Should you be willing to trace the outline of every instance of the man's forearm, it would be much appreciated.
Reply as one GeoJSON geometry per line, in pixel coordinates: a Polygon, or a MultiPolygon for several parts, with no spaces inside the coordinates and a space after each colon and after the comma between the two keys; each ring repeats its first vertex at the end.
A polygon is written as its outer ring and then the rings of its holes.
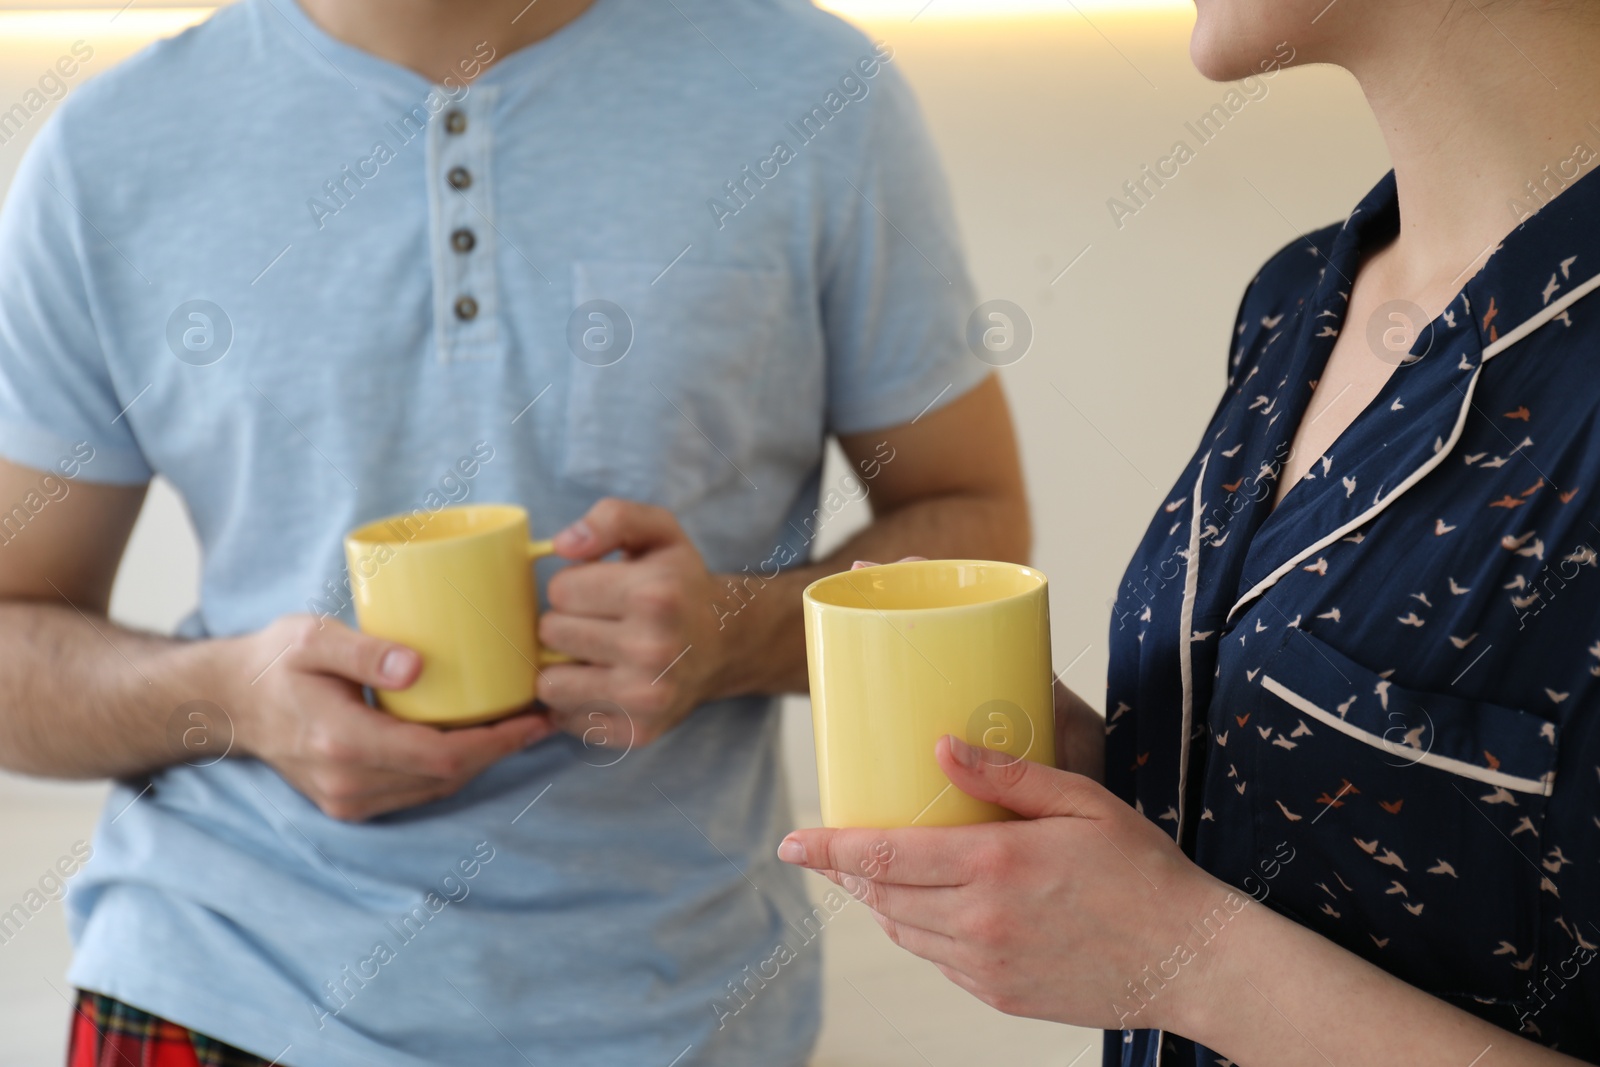
{"type": "Polygon", "coordinates": [[[727,576],[733,588],[724,604],[713,606],[721,620],[720,634],[728,643],[727,667],[718,694],[806,692],[808,687],[801,594],[806,586],[817,579],[848,568],[856,559],[887,563],[911,554],[936,558],[980,558],[1024,563],[1032,546],[1026,506],[1020,499],[972,494],[954,494],[915,501],[880,516],[822,561],[784,571],[770,579],[742,574],[727,576]]]}
{"type": "Polygon", "coordinates": [[[173,715],[184,702],[211,696],[196,690],[195,678],[203,678],[208,653],[203,642],[184,642],[135,632],[69,606],[23,602],[0,603],[0,646],[7,650],[0,668],[0,767],[25,774],[71,778],[118,777],[145,772],[184,759],[184,751],[167,736],[173,715]]]}

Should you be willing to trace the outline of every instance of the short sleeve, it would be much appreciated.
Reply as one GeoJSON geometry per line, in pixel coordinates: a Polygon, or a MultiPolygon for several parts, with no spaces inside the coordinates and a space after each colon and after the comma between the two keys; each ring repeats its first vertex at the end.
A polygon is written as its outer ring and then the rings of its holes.
{"type": "Polygon", "coordinates": [[[831,179],[830,192],[842,209],[830,212],[822,274],[822,318],[829,348],[828,396],[829,430],[847,434],[901,425],[962,395],[981,382],[993,370],[965,347],[966,322],[976,306],[941,165],[911,90],[890,62],[883,65],[871,86],[869,135],[863,141],[865,157],[856,174],[831,179]]]}
{"type": "Polygon", "coordinates": [[[123,414],[126,404],[113,385],[91,306],[88,242],[106,243],[79,212],[84,209],[64,163],[62,125],[54,120],[43,129],[26,154],[0,210],[0,456],[18,465],[43,470],[56,469],[64,458],[84,455],[84,443],[92,448],[93,459],[78,466],[82,480],[115,484],[143,484],[153,475],[123,414]]]}

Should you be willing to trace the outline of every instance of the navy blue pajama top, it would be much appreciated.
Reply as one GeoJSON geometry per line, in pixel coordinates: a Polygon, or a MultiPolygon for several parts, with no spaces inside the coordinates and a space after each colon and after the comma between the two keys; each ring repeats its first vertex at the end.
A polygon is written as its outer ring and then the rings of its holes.
{"type": "MultiPolygon", "coordinates": [[[[1391,174],[1342,223],[1294,242],[1266,264],[1243,298],[1223,397],[1198,449],[1147,531],[1115,600],[1107,709],[1107,776],[1112,789],[1171,834],[1204,869],[1414,986],[1508,1029],[1582,1059],[1600,1056],[1600,766],[1600,295],[1600,178],[1584,178],[1513,231],[1439,317],[1423,328],[1381,392],[1274,510],[1275,482],[1335,341],[1361,259],[1399,233],[1399,212],[1391,174]]],[[[1107,1065],[1218,1064],[1227,1060],[1174,1035],[1139,1028],[1141,1009],[1181,977],[1182,960],[1157,963],[1118,1005],[1125,1030],[1108,1035],[1107,1065]]]]}

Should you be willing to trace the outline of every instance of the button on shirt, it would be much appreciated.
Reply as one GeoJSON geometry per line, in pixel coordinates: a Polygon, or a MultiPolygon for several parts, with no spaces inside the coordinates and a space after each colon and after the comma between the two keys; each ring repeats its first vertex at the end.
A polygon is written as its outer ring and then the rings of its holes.
{"type": "MultiPolygon", "coordinates": [[[[44,471],[70,459],[81,480],[135,485],[160,472],[183,496],[203,547],[202,598],[187,635],[239,635],[296,611],[351,616],[340,544],[349,528],[387,514],[467,501],[526,505],[536,536],[548,536],[609,494],[672,508],[714,571],[758,573],[801,558],[829,516],[819,502],[824,436],[900,425],[974,387],[988,370],[962,344],[971,299],[937,162],[894,61],[844,24],[804,3],[602,0],[553,37],[440,87],[326,36],[288,0],[244,0],[77,89],[32,145],[0,215],[0,455],[44,471]]],[[[817,1032],[820,918],[773,848],[790,824],[774,707],[745,698],[703,707],[660,742],[622,756],[561,736],[496,765],[451,799],[354,825],[330,820],[259,761],[200,759],[115,787],[88,866],[68,897],[76,954],[70,979],[268,1058],[295,1065],[800,1064],[817,1032]]]]}
{"type": "MultiPolygon", "coordinates": [[[[1350,287],[1364,255],[1394,239],[1401,223],[1391,175],[1340,225],[1295,242],[1268,262],[1243,299],[1226,392],[1196,455],[1150,526],[1116,600],[1108,694],[1108,776],[1118,793],[1179,839],[1202,866],[1251,896],[1418,988],[1524,1036],[1586,1059],[1600,1059],[1600,822],[1600,614],[1600,509],[1600,263],[1600,180],[1587,176],[1513,231],[1437,319],[1423,324],[1408,306],[1383,307],[1375,325],[1344,322],[1350,287]],[[1407,327],[1422,327],[1379,394],[1273,510],[1276,479],[1333,345],[1343,329],[1365,329],[1377,355],[1391,351],[1382,331],[1407,327]]],[[[1141,1006],[1188,963],[1181,953],[1152,969],[1150,985],[1118,1002],[1126,1032],[1110,1035],[1107,1064],[1214,1064],[1217,1054],[1139,1027],[1141,1006]]],[[[1198,957],[1227,920],[1198,916],[1188,949],[1198,957]]]]}

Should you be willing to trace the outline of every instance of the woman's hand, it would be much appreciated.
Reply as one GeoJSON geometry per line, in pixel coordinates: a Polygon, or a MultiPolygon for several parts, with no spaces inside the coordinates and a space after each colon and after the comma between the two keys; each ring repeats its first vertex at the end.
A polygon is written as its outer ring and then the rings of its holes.
{"type": "Polygon", "coordinates": [[[946,738],[937,745],[938,763],[953,783],[974,797],[999,803],[1027,820],[953,828],[806,830],[790,834],[780,846],[779,858],[820,871],[868,906],[893,942],[935,963],[948,978],[1002,1012],[1097,1028],[1156,1028],[1185,1035],[1237,1062],[1303,1067],[1356,1063],[1385,1067],[1559,1067],[1580,1062],[1532,1043],[1423,993],[1206,874],[1188,860],[1160,828],[1086,778],[946,738]]]}
{"type": "Polygon", "coordinates": [[[1163,831],[1085,776],[1048,768],[945,737],[935,749],[940,766],[958,789],[1012,810],[1027,820],[951,828],[802,830],[785,837],[779,857],[824,873],[869,907],[893,942],[935,963],[948,978],[1002,1012],[1097,1028],[1164,1027],[1177,1017],[1185,970],[1194,970],[1188,985],[1198,992],[1207,944],[1199,929],[1207,921],[1218,930],[1250,900],[1191,864],[1163,831]],[[1179,961],[1174,946],[1200,946],[1179,961]]]}

